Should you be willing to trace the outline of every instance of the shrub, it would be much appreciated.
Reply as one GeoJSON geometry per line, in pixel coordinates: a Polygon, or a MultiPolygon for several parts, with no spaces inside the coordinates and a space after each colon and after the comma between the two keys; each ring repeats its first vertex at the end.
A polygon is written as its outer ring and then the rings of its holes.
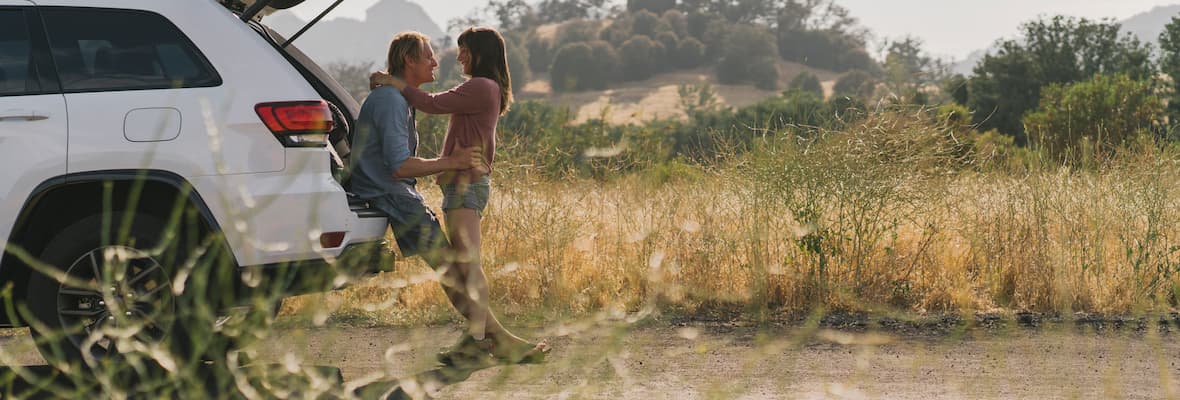
{"type": "Polygon", "coordinates": [[[643,12],[643,11],[660,14],[672,9],[676,6],[676,0],[627,0],[627,10],[630,12],[643,12]]]}
{"type": "Polygon", "coordinates": [[[969,85],[970,94],[969,105],[972,109],[989,111],[976,113],[977,122],[985,129],[995,129],[1014,136],[1018,145],[1026,145],[1028,139],[1022,122],[1025,114],[1038,106],[1041,88],[1054,84],[1066,84],[1090,79],[1094,74],[1109,74],[1124,73],[1135,79],[1149,79],[1155,77],[1154,64],[1150,62],[1152,50],[1150,44],[1143,44],[1131,34],[1120,34],[1120,25],[1112,21],[1095,21],[1058,16],[1026,23],[1021,27],[1022,37],[1000,43],[998,50],[985,56],[976,66],[969,85]]]}
{"type": "Polygon", "coordinates": [[[573,91],[591,89],[605,89],[608,84],[617,79],[618,67],[620,63],[618,54],[609,43],[601,41],[568,44],[559,49],[550,72],[550,82],[553,89],[559,91],[573,91]]]}
{"type": "Polygon", "coordinates": [[[871,98],[875,92],[876,80],[869,74],[862,70],[852,70],[838,79],[833,88],[834,94],[838,96],[844,96],[856,98],[862,100],[867,100],[871,98]]]}
{"type": "Polygon", "coordinates": [[[863,43],[845,33],[826,30],[794,30],[786,29],[779,32],[777,39],[779,54],[785,60],[798,62],[813,67],[838,71],[845,71],[853,69],[873,70],[877,69],[876,64],[865,50],[863,43]]]}
{"type": "Polygon", "coordinates": [[[748,70],[749,78],[754,84],[757,87],[764,90],[777,90],[779,86],[778,82],[779,78],[779,74],[776,61],[773,57],[761,57],[751,63],[748,70]]]}
{"type": "Polygon", "coordinates": [[[631,35],[644,35],[650,37],[654,37],[658,31],[662,31],[671,30],[671,28],[655,14],[649,11],[640,11],[631,15],[631,35]]]}
{"type": "Polygon", "coordinates": [[[714,13],[704,13],[695,11],[688,14],[685,19],[686,24],[687,34],[703,42],[709,27],[713,22],[719,20],[724,21],[724,17],[714,13]]]}
{"type": "Polygon", "coordinates": [[[1043,89],[1039,108],[1025,117],[1023,122],[1026,127],[1032,144],[1056,160],[1077,162],[1100,161],[1107,159],[1121,147],[1143,133],[1151,131],[1163,118],[1163,101],[1153,93],[1151,82],[1143,80],[1134,80],[1129,75],[1119,74],[1114,76],[1096,75],[1091,80],[1070,84],[1053,84],[1043,89]]]}
{"type": "Polygon", "coordinates": [[[599,32],[601,29],[601,24],[596,21],[580,20],[565,21],[557,30],[557,37],[555,45],[559,49],[565,45],[580,42],[586,42],[593,41],[599,38],[599,32]]]}
{"type": "Polygon", "coordinates": [[[633,35],[630,18],[618,18],[611,24],[602,29],[599,33],[598,38],[608,42],[615,46],[620,46],[633,35]]]}
{"type": "Polygon", "coordinates": [[[706,60],[706,54],[705,45],[695,38],[690,37],[680,41],[675,53],[675,63],[682,68],[695,68],[703,64],[706,60]]]}
{"type": "Polygon", "coordinates": [[[957,104],[963,105],[967,105],[969,100],[968,80],[962,74],[955,74],[942,82],[941,86],[942,92],[952,101],[957,104]]]}
{"type": "Polygon", "coordinates": [[[667,11],[662,15],[661,19],[667,23],[669,27],[671,27],[674,33],[678,36],[684,36],[688,35],[687,22],[687,16],[679,10],[672,9],[667,11]]]}
{"type": "Polygon", "coordinates": [[[628,81],[635,80],[643,80],[649,78],[657,72],[656,70],[663,53],[662,47],[647,36],[640,35],[627,40],[618,51],[622,62],[623,79],[628,81]]]}
{"type": "Polygon", "coordinates": [[[659,43],[662,44],[669,54],[676,52],[678,50],[680,42],[679,36],[674,32],[671,31],[659,32],[654,39],[659,43]]]}
{"type": "Polygon", "coordinates": [[[543,73],[548,71],[553,62],[555,50],[552,40],[540,36],[534,31],[526,38],[525,45],[529,55],[528,62],[530,70],[539,73],[543,73]]]}
{"type": "Polygon", "coordinates": [[[788,86],[788,91],[796,91],[810,93],[823,98],[824,96],[824,91],[821,83],[817,76],[810,72],[804,71],[791,80],[788,86]]]}
{"type": "Polygon", "coordinates": [[[778,74],[773,55],[778,53],[773,36],[767,29],[760,27],[740,25],[732,25],[720,32],[715,32],[721,42],[725,43],[721,50],[723,55],[717,69],[717,76],[722,83],[730,83],[751,82],[764,89],[775,89],[777,85],[778,74]]]}
{"type": "Polygon", "coordinates": [[[518,40],[506,40],[506,54],[513,90],[517,91],[529,82],[531,78],[531,72],[529,66],[529,54],[527,48],[518,42],[518,40]]]}

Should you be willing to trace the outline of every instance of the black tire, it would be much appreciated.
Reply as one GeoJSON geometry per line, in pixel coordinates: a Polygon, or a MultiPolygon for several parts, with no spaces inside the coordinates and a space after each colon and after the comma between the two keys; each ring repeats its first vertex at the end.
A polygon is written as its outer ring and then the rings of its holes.
{"type": "Polygon", "coordinates": [[[31,330],[40,352],[53,366],[64,367],[63,363],[93,367],[96,361],[121,358],[140,344],[162,343],[182,365],[191,365],[225,353],[228,348],[238,345],[237,341],[217,335],[215,325],[226,299],[215,297],[225,285],[232,285],[233,276],[208,271],[234,272],[220,267],[226,256],[223,246],[201,246],[194,229],[168,229],[160,219],[144,214],[113,213],[87,217],[63,229],[46,246],[39,256],[42,261],[68,276],[65,281],[37,272],[30,278],[26,303],[35,322],[31,330]],[[101,335],[103,324],[115,324],[130,341],[132,349],[118,348],[118,341],[101,335]],[[193,269],[186,271],[187,279],[177,279],[177,275],[194,251],[201,251],[193,269]],[[173,282],[182,282],[185,286],[178,295],[172,288],[173,282]],[[125,230],[119,228],[128,216],[132,220],[125,230]],[[82,309],[99,318],[94,320],[85,314],[82,309]],[[127,330],[133,330],[140,328],[135,334],[128,335],[127,330]]]}
{"type": "Polygon", "coordinates": [[[135,215],[124,236],[120,234],[118,227],[128,214],[112,213],[106,219],[101,215],[94,215],[68,226],[51,239],[39,256],[42,262],[70,277],[63,281],[42,273],[35,273],[30,277],[26,302],[33,318],[39,322],[31,330],[43,356],[50,361],[76,362],[85,359],[86,352],[96,361],[119,354],[115,339],[95,333],[114,326],[135,329],[140,324],[139,332],[130,335],[133,341],[158,342],[167,338],[175,325],[175,298],[169,288],[172,269],[166,268],[165,256],[183,258],[183,254],[152,253],[162,237],[164,226],[158,219],[147,216],[135,215]]]}

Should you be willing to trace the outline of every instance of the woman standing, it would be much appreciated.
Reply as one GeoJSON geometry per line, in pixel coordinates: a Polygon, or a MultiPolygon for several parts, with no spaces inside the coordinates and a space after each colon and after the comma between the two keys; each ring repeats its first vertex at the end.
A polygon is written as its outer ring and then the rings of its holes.
{"type": "Polygon", "coordinates": [[[444,196],[443,204],[448,234],[451,239],[455,260],[442,276],[443,285],[455,285],[468,295],[474,309],[468,310],[468,330],[455,349],[438,355],[444,364],[470,361],[474,358],[491,356],[500,362],[519,363],[542,362],[549,349],[546,343],[532,344],[513,334],[503,327],[490,309],[490,298],[488,284],[480,263],[480,221],[490,195],[490,176],[495,154],[495,135],[498,119],[508,110],[513,98],[504,40],[496,30],[486,27],[466,29],[457,39],[459,50],[457,58],[468,80],[445,92],[433,94],[408,86],[401,79],[381,72],[371,75],[372,85],[391,85],[400,90],[413,108],[432,114],[450,114],[450,120],[441,155],[446,156],[460,148],[481,147],[485,166],[464,171],[443,173],[437,179],[444,196]]]}

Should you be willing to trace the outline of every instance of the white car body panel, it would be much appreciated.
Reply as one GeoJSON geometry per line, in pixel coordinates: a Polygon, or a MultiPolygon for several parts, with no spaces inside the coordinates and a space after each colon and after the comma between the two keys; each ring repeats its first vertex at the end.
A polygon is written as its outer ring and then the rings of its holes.
{"type": "MultiPolygon", "coordinates": [[[[196,45],[221,77],[222,84],[216,87],[90,92],[52,95],[0,97],[0,115],[9,108],[37,108],[50,118],[29,123],[0,121],[0,164],[11,173],[0,174],[0,240],[7,242],[15,220],[30,192],[48,179],[68,174],[118,170],[157,170],[176,174],[188,181],[204,201],[224,234],[239,266],[246,266],[331,258],[351,244],[381,240],[386,232],[385,218],[358,218],[349,208],[344,189],[332,178],[327,148],[284,148],[256,115],[254,105],[264,102],[318,100],[322,97],[275,48],[250,27],[213,0],[37,0],[36,5],[143,10],[159,13],[173,23],[196,45]],[[157,116],[160,132],[142,132],[152,121],[127,117],[131,111],[173,109],[179,114],[179,134],[170,113],[140,114],[157,116]],[[349,232],[340,248],[320,249],[318,234],[325,232],[349,232]]],[[[0,0],[0,5],[30,5],[26,1],[0,0]]]]}

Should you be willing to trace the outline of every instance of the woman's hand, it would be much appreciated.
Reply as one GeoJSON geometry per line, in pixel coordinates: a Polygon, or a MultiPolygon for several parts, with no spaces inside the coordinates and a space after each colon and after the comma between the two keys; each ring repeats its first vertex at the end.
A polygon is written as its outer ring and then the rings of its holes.
{"type": "Polygon", "coordinates": [[[379,71],[371,73],[370,77],[370,91],[380,86],[392,86],[400,91],[405,88],[406,84],[405,81],[384,71],[379,71]]]}

